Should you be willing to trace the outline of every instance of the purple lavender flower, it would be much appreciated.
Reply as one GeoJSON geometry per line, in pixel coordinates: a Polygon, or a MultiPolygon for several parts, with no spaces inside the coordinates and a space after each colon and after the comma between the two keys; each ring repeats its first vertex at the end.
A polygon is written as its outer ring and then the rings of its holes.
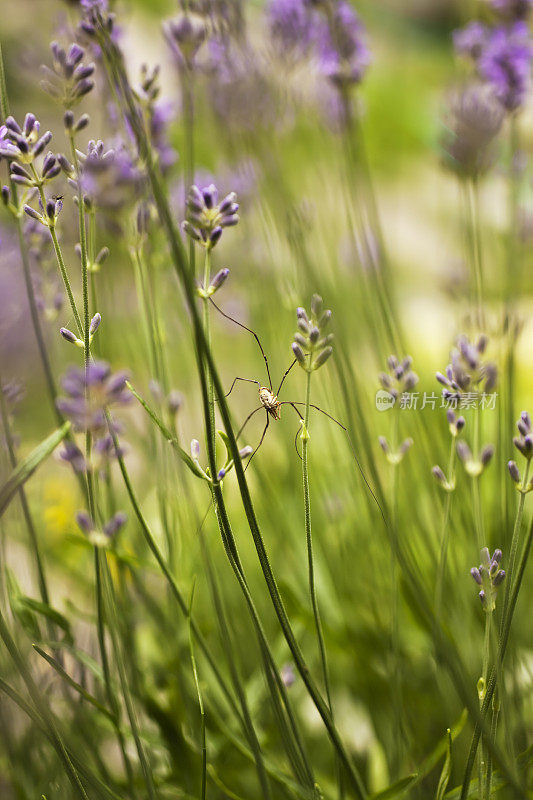
{"type": "Polygon", "coordinates": [[[53,59],[52,64],[52,69],[44,65],[40,68],[46,78],[41,82],[41,88],[61,103],[66,108],[70,108],[80,102],[82,98],[94,88],[94,82],[92,78],[96,67],[93,63],[83,64],[85,52],[78,44],[73,43],[66,52],[57,42],[52,42],[51,47],[53,59]]]}
{"type": "Polygon", "coordinates": [[[235,226],[239,221],[237,197],[234,192],[229,193],[219,204],[218,199],[218,193],[216,185],[212,184],[201,190],[195,184],[191,187],[187,201],[187,218],[183,223],[183,230],[193,239],[203,244],[206,248],[211,249],[219,240],[225,227],[235,226]]]}
{"type": "Polygon", "coordinates": [[[346,0],[339,0],[331,15],[327,25],[322,25],[318,34],[318,48],[320,69],[334,84],[340,87],[344,87],[360,83],[371,61],[370,52],[366,42],[366,29],[355,11],[346,0]]]}
{"type": "Polygon", "coordinates": [[[506,110],[512,112],[521,107],[524,103],[529,86],[531,75],[531,65],[533,57],[533,44],[527,24],[523,21],[519,21],[510,26],[504,26],[494,29],[489,39],[483,49],[478,61],[478,67],[481,77],[493,87],[496,95],[506,110]]]}
{"type": "Polygon", "coordinates": [[[172,19],[166,21],[163,26],[163,32],[179,65],[191,68],[194,66],[194,61],[197,53],[201,46],[207,38],[208,33],[205,21],[199,15],[195,14],[184,13],[172,19]]]}
{"type": "Polygon", "coordinates": [[[517,423],[517,427],[520,435],[513,439],[513,443],[516,447],[528,461],[533,457],[533,432],[531,419],[529,413],[525,411],[523,411],[517,423]]]}
{"type": "Polygon", "coordinates": [[[481,335],[475,344],[470,342],[468,338],[463,335],[457,341],[457,347],[452,350],[451,357],[451,362],[447,367],[445,373],[437,372],[435,377],[444,386],[443,397],[448,400],[460,398],[462,394],[466,393],[483,391],[489,393],[495,388],[497,377],[497,367],[491,362],[485,361],[481,358],[486,349],[488,341],[486,336],[481,335]]]}
{"type": "Polygon", "coordinates": [[[21,127],[12,116],[7,117],[5,124],[1,129],[0,142],[0,157],[16,161],[19,166],[23,164],[30,164],[43,153],[52,137],[52,133],[48,130],[40,137],[40,124],[33,113],[27,113],[21,127]]]}
{"type": "Polygon", "coordinates": [[[461,177],[477,177],[487,171],[494,161],[494,140],[500,131],[504,115],[503,108],[496,98],[492,87],[484,85],[474,84],[465,88],[452,97],[443,142],[445,157],[444,163],[461,177]]]}
{"type": "Polygon", "coordinates": [[[131,395],[125,385],[128,375],[124,372],[112,373],[109,365],[104,362],[92,362],[86,369],[80,368],[72,368],[67,372],[62,381],[62,387],[67,396],[59,398],[57,402],[57,407],[73,424],[75,429],[79,431],[90,431],[95,434],[103,434],[107,427],[105,415],[105,410],[112,405],[126,405],[131,399],[131,395]]]}
{"type": "Polygon", "coordinates": [[[480,57],[489,36],[489,30],[486,25],[477,21],[473,21],[463,28],[453,32],[453,42],[455,50],[457,54],[467,56],[475,61],[480,57]]]}
{"type": "Polygon", "coordinates": [[[383,372],[379,374],[379,380],[383,388],[396,399],[404,392],[410,392],[418,382],[418,376],[412,369],[412,357],[406,356],[400,361],[395,355],[391,355],[387,360],[388,372],[383,372]]]}
{"type": "Polygon", "coordinates": [[[80,176],[82,191],[86,201],[104,210],[113,211],[130,204],[136,200],[142,188],[145,178],[127,147],[121,141],[117,141],[115,146],[106,150],[103,142],[91,140],[88,145],[87,154],[80,154],[80,159],[82,163],[80,176]]]}
{"type": "Polygon", "coordinates": [[[227,38],[219,36],[209,39],[209,61],[207,67],[209,74],[208,90],[212,109],[227,128],[229,126],[237,130],[252,130],[272,124],[278,119],[278,110],[273,94],[269,75],[258,53],[246,44],[233,42],[227,38]]]}
{"type": "Polygon", "coordinates": [[[314,42],[316,18],[312,11],[307,5],[305,0],[270,0],[267,10],[267,16],[270,34],[276,52],[283,58],[291,58],[305,56],[309,51],[314,42]]]}
{"type": "Polygon", "coordinates": [[[499,567],[502,557],[502,550],[496,549],[492,556],[486,546],[481,551],[481,559],[482,563],[477,567],[473,567],[470,571],[471,576],[477,585],[483,587],[479,593],[480,600],[485,611],[490,612],[494,611],[498,589],[506,577],[505,571],[499,567]]]}

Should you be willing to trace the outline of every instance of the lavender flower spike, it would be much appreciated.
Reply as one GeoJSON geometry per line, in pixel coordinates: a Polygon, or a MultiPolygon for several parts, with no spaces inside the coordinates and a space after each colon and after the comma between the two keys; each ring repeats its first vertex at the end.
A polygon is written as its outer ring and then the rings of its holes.
{"type": "Polygon", "coordinates": [[[185,233],[208,249],[212,249],[220,239],[224,228],[236,225],[239,221],[237,200],[235,192],[230,193],[218,204],[218,191],[213,183],[201,191],[195,184],[190,189],[186,205],[187,217],[183,224],[183,229],[185,233]]]}

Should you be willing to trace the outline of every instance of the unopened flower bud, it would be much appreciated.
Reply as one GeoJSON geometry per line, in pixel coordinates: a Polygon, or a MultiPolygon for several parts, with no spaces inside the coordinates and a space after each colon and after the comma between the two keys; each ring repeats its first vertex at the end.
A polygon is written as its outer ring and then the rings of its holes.
{"type": "Polygon", "coordinates": [[[295,357],[300,364],[305,364],[305,356],[303,351],[299,344],[293,341],[292,346],[292,350],[295,357]]]}
{"type": "Polygon", "coordinates": [[[74,114],[71,110],[67,110],[65,113],[63,118],[65,129],[69,131],[73,128],[75,119],[74,114]]]}
{"type": "Polygon", "coordinates": [[[333,352],[333,348],[330,346],[321,351],[313,363],[313,367],[315,370],[319,368],[326,362],[333,352]]]}
{"type": "Polygon", "coordinates": [[[228,268],[224,268],[219,270],[211,281],[209,288],[209,291],[211,294],[215,292],[220,288],[227,278],[229,274],[230,270],[228,268]]]}
{"type": "Polygon", "coordinates": [[[311,301],[311,310],[313,315],[315,319],[319,316],[322,311],[323,305],[323,301],[321,296],[317,294],[313,294],[311,301]]]}
{"type": "Polygon", "coordinates": [[[480,460],[483,466],[487,466],[491,459],[494,453],[494,446],[489,444],[484,447],[480,455],[480,460]]]}
{"type": "Polygon", "coordinates": [[[194,438],[191,442],[191,456],[193,460],[198,461],[200,454],[200,445],[198,440],[194,438]]]}
{"type": "Polygon", "coordinates": [[[61,336],[68,342],[73,344],[79,347],[84,347],[84,343],[70,330],[63,327],[59,329],[61,336]]]}
{"type": "Polygon", "coordinates": [[[514,482],[518,484],[520,482],[521,478],[520,472],[517,465],[515,461],[510,460],[507,465],[511,477],[514,482]]]}
{"type": "Polygon", "coordinates": [[[480,569],[473,567],[470,571],[471,576],[478,585],[482,585],[483,582],[481,574],[479,570],[480,569]]]}
{"type": "Polygon", "coordinates": [[[101,315],[98,311],[93,317],[91,320],[89,328],[89,332],[90,336],[93,336],[97,330],[101,322],[101,315]]]}

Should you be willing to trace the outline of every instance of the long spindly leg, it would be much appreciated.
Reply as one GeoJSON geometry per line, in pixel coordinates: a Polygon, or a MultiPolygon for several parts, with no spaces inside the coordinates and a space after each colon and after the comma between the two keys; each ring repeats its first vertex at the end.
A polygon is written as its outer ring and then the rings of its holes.
{"type": "Polygon", "coordinates": [[[279,396],[280,391],[285,380],[291,370],[297,362],[296,358],[287,369],[284,374],[281,381],[277,391],[276,395],[279,396]]]}
{"type": "Polygon", "coordinates": [[[253,335],[258,345],[264,360],[265,365],[268,378],[270,391],[272,391],[272,382],[267,357],[257,334],[252,330],[220,309],[220,307],[210,298],[212,304],[221,315],[247,331],[253,335]]]}
{"type": "Polygon", "coordinates": [[[259,406],[250,413],[247,417],[236,435],[236,440],[239,440],[238,439],[244,430],[244,429],[252,417],[259,411],[265,407],[263,406],[259,406]]]}
{"type": "Polygon", "coordinates": [[[270,421],[270,416],[267,410],[266,415],[266,423],[260,440],[258,445],[251,455],[246,466],[244,472],[248,469],[253,458],[259,450],[264,440],[270,421]]]}
{"type": "Polygon", "coordinates": [[[259,386],[260,382],[256,380],[252,379],[248,379],[240,377],[236,377],[233,381],[231,386],[230,389],[226,395],[225,393],[225,397],[228,397],[231,393],[235,385],[238,381],[246,382],[250,382],[255,384],[259,386]]]}
{"type": "MultiPolygon", "coordinates": [[[[322,409],[314,404],[310,404],[310,407],[318,411],[331,420],[337,424],[342,430],[347,431],[346,427],[334,417],[326,412],[322,409]]],[[[293,408],[296,406],[305,406],[305,403],[300,401],[281,401],[280,405],[290,404],[293,408]]]]}

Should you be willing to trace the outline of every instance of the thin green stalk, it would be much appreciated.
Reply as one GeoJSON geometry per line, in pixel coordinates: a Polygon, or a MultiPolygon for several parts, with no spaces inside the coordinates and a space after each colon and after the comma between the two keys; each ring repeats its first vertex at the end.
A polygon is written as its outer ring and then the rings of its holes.
{"type": "MultiPolygon", "coordinates": [[[[40,550],[40,547],[35,527],[24,487],[21,485],[18,491],[24,518],[28,533],[32,550],[34,555],[40,596],[43,603],[49,605],[50,601],[44,564],[40,550]]],[[[13,470],[17,465],[17,461],[6,401],[3,389],[3,384],[0,376],[0,411],[8,453],[10,464],[13,470]]],[[[51,633],[53,629],[49,626],[49,630],[51,633]]]]}
{"type": "Polygon", "coordinates": [[[306,374],[306,392],[304,422],[301,434],[302,444],[302,471],[304,502],[304,510],[308,568],[308,584],[320,656],[323,679],[330,714],[333,720],[332,702],[326,651],[315,583],[315,574],[312,535],[310,497],[308,466],[309,425],[311,378],[312,374],[309,370],[306,374]]]}
{"type": "Polygon", "coordinates": [[[472,179],[468,181],[466,189],[467,207],[467,223],[470,229],[469,238],[471,252],[470,259],[474,287],[475,303],[477,314],[477,323],[482,329],[484,326],[484,321],[483,298],[484,294],[483,287],[483,273],[482,258],[481,237],[479,213],[479,186],[476,179],[472,179]]]}
{"type": "Polygon", "coordinates": [[[201,800],[206,800],[207,762],[206,725],[205,711],[202,694],[199,681],[194,649],[193,633],[191,625],[193,596],[191,592],[191,600],[189,606],[189,645],[191,664],[194,680],[197,695],[200,714],[200,731],[202,759],[201,772],[201,787],[200,796],[201,800]]]}
{"type": "MultiPolygon", "coordinates": [[[[472,494],[473,516],[478,553],[485,545],[485,534],[481,499],[480,482],[480,475],[476,475],[472,477],[472,494]]],[[[477,406],[474,410],[474,456],[477,458],[479,454],[480,441],[481,435],[481,409],[477,406]]]]}
{"type": "MultiPolygon", "coordinates": [[[[482,705],[487,681],[490,662],[492,619],[492,609],[490,606],[485,613],[485,627],[482,666],[481,687],[479,692],[480,708],[482,705]]],[[[488,769],[488,764],[487,759],[490,758],[485,746],[484,738],[482,738],[479,759],[479,785],[483,800],[490,800],[489,796],[486,792],[489,784],[488,769]]]]}
{"type": "MultiPolygon", "coordinates": [[[[520,537],[526,495],[525,491],[521,491],[519,497],[513,530],[509,555],[507,565],[507,575],[505,585],[503,608],[500,631],[500,637],[502,631],[503,623],[507,610],[512,587],[515,579],[515,575],[516,559],[520,537]]],[[[522,489],[525,490],[528,484],[530,471],[531,461],[528,459],[525,466],[522,482],[522,489]]]]}
{"type": "Polygon", "coordinates": [[[450,528],[449,524],[451,511],[452,497],[454,489],[455,479],[456,439],[452,435],[448,465],[447,479],[450,485],[446,492],[441,533],[441,545],[439,563],[436,580],[435,603],[435,615],[436,623],[440,624],[442,608],[443,591],[446,573],[447,556],[449,544],[450,528]]]}
{"type": "Polygon", "coordinates": [[[128,682],[121,642],[119,640],[119,624],[117,616],[117,604],[113,581],[110,575],[106,555],[102,560],[102,581],[107,601],[107,610],[109,614],[109,627],[123,698],[140,764],[149,799],[156,800],[157,795],[154,785],[152,771],[140,735],[139,727],[128,682]]]}
{"type": "Polygon", "coordinates": [[[50,736],[53,745],[62,763],[68,777],[76,794],[84,800],[89,800],[88,796],[78,774],[68,754],[63,741],[56,726],[52,713],[34,681],[32,676],[27,667],[27,662],[20,653],[10,633],[3,616],[0,611],[0,636],[17,670],[24,682],[32,701],[42,717],[50,736]]]}
{"type": "MultiPolygon", "coordinates": [[[[55,229],[55,223],[49,222],[48,226],[52,240],[55,254],[70,305],[78,330],[78,334],[84,338],[84,328],[77,309],[66,267],[55,229]]],[[[44,214],[46,206],[46,199],[45,194],[35,168],[32,163],[31,169],[34,179],[36,182],[44,214]]]]}

